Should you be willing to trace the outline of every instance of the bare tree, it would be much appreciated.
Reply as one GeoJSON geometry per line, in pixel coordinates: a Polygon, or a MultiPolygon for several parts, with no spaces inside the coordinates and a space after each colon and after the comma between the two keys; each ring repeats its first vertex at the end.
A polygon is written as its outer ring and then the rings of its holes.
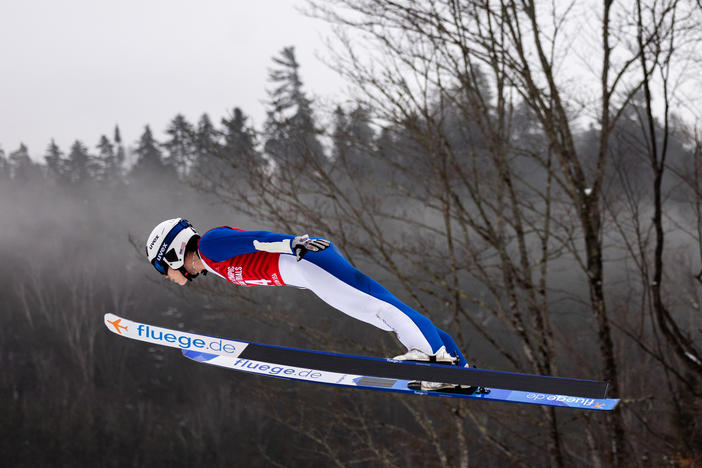
{"type": "MultiPolygon", "coordinates": [[[[644,117],[647,152],[653,177],[653,223],[656,235],[652,274],[650,280],[652,301],[658,327],[668,343],[674,350],[679,359],[695,373],[702,377],[702,352],[697,348],[689,335],[683,332],[664,301],[662,294],[665,238],[663,216],[663,178],[665,174],[671,134],[670,121],[670,110],[673,88],[675,59],[678,53],[678,42],[691,40],[685,29],[695,30],[698,25],[699,16],[684,10],[682,2],[676,1],[665,2],[661,5],[642,5],[642,1],[636,1],[637,19],[637,43],[639,50],[645,100],[645,112],[644,117]],[[654,73],[658,75],[663,104],[661,138],[656,130],[657,123],[653,110],[653,91],[654,73]],[[648,43],[644,42],[652,23],[662,25],[648,43]]],[[[693,43],[698,44],[702,37],[698,34],[693,43]]]]}
{"type": "MultiPolygon", "coordinates": [[[[281,170],[277,165],[249,167],[245,185],[220,192],[238,208],[275,228],[292,232],[302,229],[332,236],[352,261],[381,275],[394,291],[457,336],[467,350],[495,366],[548,374],[580,373],[584,377],[600,376],[610,382],[612,395],[620,395],[623,380],[631,379],[631,369],[618,356],[618,349],[634,349],[664,362],[664,357],[618,319],[613,332],[613,306],[636,289],[621,291],[605,275],[609,233],[617,230],[617,213],[610,211],[613,225],[607,224],[611,182],[619,170],[616,137],[628,110],[643,94],[646,147],[653,175],[653,226],[656,241],[651,268],[645,271],[657,327],[682,362],[695,372],[700,353],[668,308],[661,285],[664,271],[663,188],[673,73],[680,73],[677,44],[696,40],[694,26],[701,16],[692,2],[573,2],[566,4],[519,1],[338,1],[312,3],[313,13],[341,26],[332,64],[359,89],[359,104],[377,137],[363,142],[348,133],[335,131],[333,141],[344,146],[327,161],[303,156],[317,151],[300,151],[301,163],[281,170]],[[662,143],[656,139],[654,99],[664,101],[662,143]],[[350,153],[373,171],[369,180],[348,157],[350,153]],[[581,329],[593,331],[574,340],[572,334],[581,329]],[[580,145],[584,133],[597,144],[580,145]],[[588,122],[594,130],[588,133],[581,129],[588,122]]],[[[625,404],[602,424],[588,417],[579,418],[587,434],[588,448],[577,448],[556,411],[542,408],[519,421],[526,426],[538,420],[550,465],[563,467],[569,459],[586,460],[596,466],[627,464],[627,431],[634,432],[625,404]]],[[[508,435],[485,437],[490,446],[516,464],[530,459],[508,435]]],[[[464,407],[456,413],[458,424],[484,434],[488,426],[481,410],[464,407]]],[[[469,458],[465,438],[459,438],[462,464],[469,458]]],[[[443,439],[436,439],[439,459],[443,460],[443,439]]],[[[337,121],[344,126],[343,111],[336,110],[337,121]]],[[[673,365],[663,367],[683,376],[673,365]]]]}

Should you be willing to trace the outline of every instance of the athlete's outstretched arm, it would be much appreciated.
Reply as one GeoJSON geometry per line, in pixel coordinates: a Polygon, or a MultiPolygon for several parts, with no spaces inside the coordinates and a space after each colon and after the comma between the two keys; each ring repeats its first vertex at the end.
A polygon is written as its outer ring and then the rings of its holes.
{"type": "Polygon", "coordinates": [[[307,234],[300,236],[281,234],[265,231],[244,231],[228,227],[219,227],[206,232],[200,240],[198,247],[203,254],[214,261],[222,261],[233,257],[258,251],[295,255],[299,262],[308,250],[314,252],[326,249],[331,244],[327,240],[316,238],[310,238],[307,234]]]}

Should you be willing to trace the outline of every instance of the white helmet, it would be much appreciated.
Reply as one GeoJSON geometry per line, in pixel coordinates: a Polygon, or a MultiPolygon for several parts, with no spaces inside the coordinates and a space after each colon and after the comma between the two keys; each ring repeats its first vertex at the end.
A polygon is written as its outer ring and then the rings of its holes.
{"type": "Polygon", "coordinates": [[[166,275],[168,271],[168,267],[182,272],[186,278],[190,279],[198,275],[192,275],[187,272],[184,267],[184,260],[186,247],[193,237],[199,235],[187,220],[180,218],[176,218],[164,221],[156,226],[148,237],[146,243],[146,254],[149,261],[159,273],[166,275]]]}

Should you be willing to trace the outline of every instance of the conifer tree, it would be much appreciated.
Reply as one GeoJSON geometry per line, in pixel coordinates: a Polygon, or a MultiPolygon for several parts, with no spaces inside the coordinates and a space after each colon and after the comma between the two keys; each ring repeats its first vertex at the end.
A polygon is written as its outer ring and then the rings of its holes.
{"type": "Polygon", "coordinates": [[[107,136],[103,135],[96,147],[98,150],[97,158],[99,167],[98,171],[99,178],[105,183],[111,186],[119,184],[122,176],[121,169],[121,164],[117,157],[117,153],[115,149],[115,145],[111,142],[107,136]]]}
{"type": "Polygon", "coordinates": [[[36,164],[31,160],[27,146],[21,142],[19,149],[9,154],[9,166],[11,177],[15,180],[22,182],[28,182],[41,176],[40,171],[36,164]]]}
{"type": "Polygon", "coordinates": [[[372,169],[380,169],[377,156],[374,157],[373,131],[369,124],[368,112],[362,106],[358,106],[348,115],[338,106],[334,113],[334,126],[332,135],[333,149],[332,157],[335,167],[342,168],[350,175],[360,175],[362,180],[366,180],[370,174],[376,174],[372,169]]]}
{"type": "Polygon", "coordinates": [[[4,151],[2,147],[0,147],[0,180],[10,179],[10,172],[9,163],[7,159],[4,151]]]}
{"type": "Polygon", "coordinates": [[[54,180],[60,184],[64,184],[67,182],[66,173],[66,164],[65,155],[55,142],[56,140],[52,139],[46,151],[44,158],[46,162],[47,172],[47,177],[54,180]]]}
{"type": "Polygon", "coordinates": [[[300,66],[296,60],[294,47],[285,47],[273,61],[276,67],[269,72],[269,81],[275,87],[268,92],[270,99],[264,129],[265,140],[264,149],[281,166],[296,167],[300,170],[324,166],[325,158],[321,144],[318,138],[320,131],[316,128],[312,108],[312,102],[307,96],[303,89],[303,85],[299,72],[300,66]]]}
{"type": "Polygon", "coordinates": [[[126,154],[124,146],[122,142],[121,134],[119,126],[115,126],[114,135],[113,139],[115,146],[115,154],[116,162],[120,169],[120,174],[123,174],[123,170],[126,157],[125,158],[126,154]]]}
{"type": "Polygon", "coordinates": [[[78,185],[87,183],[93,176],[97,175],[94,159],[88,152],[87,148],[81,141],[76,140],[71,147],[66,163],[67,171],[67,176],[70,182],[78,185]]]}
{"type": "Polygon", "coordinates": [[[137,159],[132,171],[132,175],[136,178],[163,177],[167,177],[172,174],[164,162],[158,141],[154,137],[148,124],[138,142],[135,152],[137,159]]]}
{"type": "Polygon", "coordinates": [[[247,169],[254,170],[265,162],[255,149],[256,143],[256,135],[254,130],[248,126],[247,122],[248,118],[243,113],[240,108],[235,108],[231,117],[222,119],[223,131],[223,142],[221,150],[221,156],[224,162],[230,167],[234,168],[239,175],[245,175],[247,169]]]}
{"type": "Polygon", "coordinates": [[[192,165],[196,152],[194,140],[195,136],[195,131],[193,127],[182,114],[178,114],[170,123],[166,130],[170,138],[162,145],[166,149],[167,155],[165,163],[170,166],[175,173],[182,179],[186,177],[192,165]]]}
{"type": "Polygon", "coordinates": [[[220,135],[212,123],[210,118],[207,114],[203,114],[198,122],[193,141],[195,156],[191,172],[201,176],[209,174],[215,174],[214,170],[210,170],[216,159],[220,151],[220,145],[219,143],[220,135]]]}
{"type": "Polygon", "coordinates": [[[349,140],[347,136],[348,120],[347,116],[341,106],[337,106],[333,115],[333,122],[332,139],[333,143],[332,154],[332,161],[337,164],[342,163],[346,158],[346,154],[348,153],[350,144],[349,140]]]}

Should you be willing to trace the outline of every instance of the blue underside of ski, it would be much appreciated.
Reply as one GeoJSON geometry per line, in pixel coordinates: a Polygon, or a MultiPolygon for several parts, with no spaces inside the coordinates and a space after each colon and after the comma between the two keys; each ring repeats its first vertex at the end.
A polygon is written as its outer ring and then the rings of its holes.
{"type": "Polygon", "coordinates": [[[580,409],[607,411],[614,409],[619,399],[597,399],[492,388],[486,389],[487,393],[466,394],[435,391],[422,391],[410,389],[408,385],[410,381],[369,376],[346,374],[310,369],[279,365],[263,362],[210,354],[189,350],[182,350],[183,355],[193,360],[238,371],[292,380],[346,387],[408,394],[515,403],[531,404],[580,409]]]}
{"type": "Polygon", "coordinates": [[[596,410],[612,410],[619,400],[605,398],[607,387],[606,382],[534,375],[424,363],[415,363],[368,357],[289,348],[238,341],[179,331],[136,322],[111,314],[106,314],[104,323],[109,330],[118,335],[132,339],[180,349],[191,359],[236,370],[289,379],[351,387],[426,395],[526,403],[596,410]],[[420,380],[478,386],[490,389],[489,393],[472,395],[431,391],[427,392],[410,389],[407,385],[411,380],[420,380]]]}

